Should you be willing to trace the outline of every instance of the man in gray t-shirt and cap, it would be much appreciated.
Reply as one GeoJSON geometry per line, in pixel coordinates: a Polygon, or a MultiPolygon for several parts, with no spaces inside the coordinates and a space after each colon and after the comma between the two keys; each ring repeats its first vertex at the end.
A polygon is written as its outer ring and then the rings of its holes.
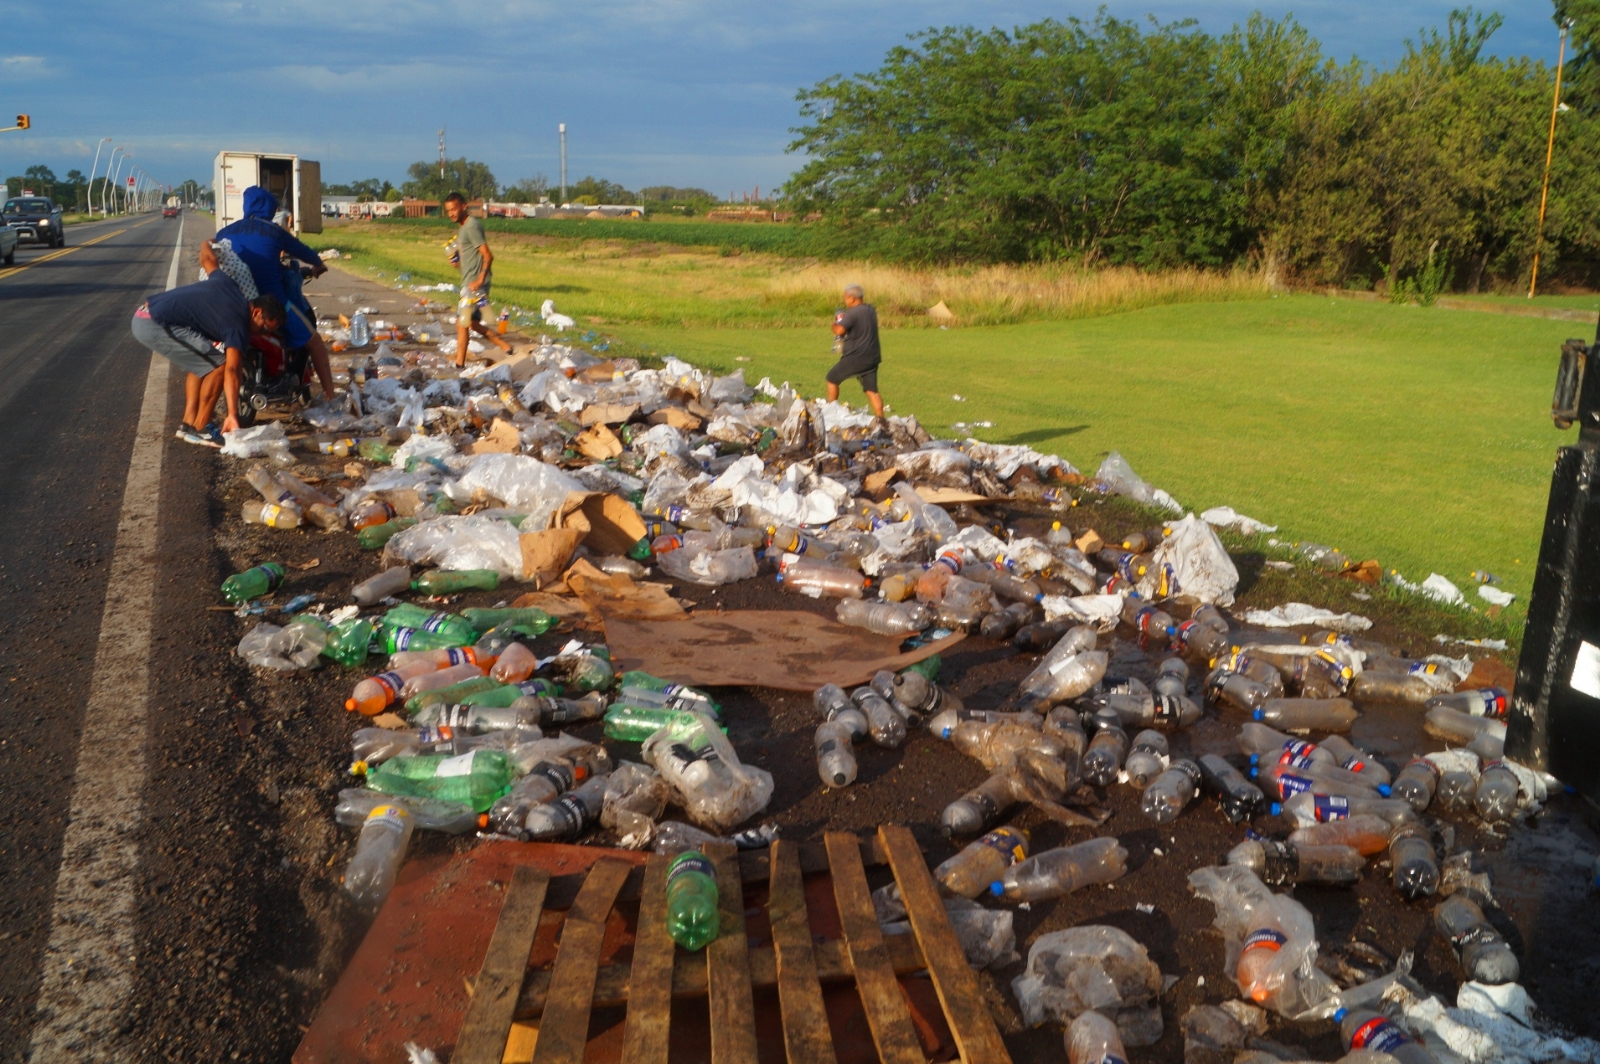
{"type": "Polygon", "coordinates": [[[852,377],[859,379],[875,416],[881,420],[884,415],[884,406],[877,384],[877,369],[881,361],[878,322],[874,306],[864,303],[864,289],[859,285],[849,285],[843,291],[845,309],[836,315],[832,332],[842,339],[841,357],[826,375],[828,401],[838,400],[840,383],[852,377]]]}

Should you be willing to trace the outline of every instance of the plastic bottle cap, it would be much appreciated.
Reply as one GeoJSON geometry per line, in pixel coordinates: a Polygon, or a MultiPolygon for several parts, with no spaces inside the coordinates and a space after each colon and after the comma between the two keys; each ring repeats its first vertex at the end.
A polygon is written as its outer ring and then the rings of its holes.
{"type": "Polygon", "coordinates": [[[1336,1022],[1342,1022],[1343,1018],[1348,1014],[1348,1009],[1342,1007],[1333,1014],[1332,1019],[1336,1022]]]}
{"type": "Polygon", "coordinates": [[[1270,814],[1275,816],[1280,814],[1282,809],[1282,804],[1278,802],[1271,803],[1269,808],[1270,814]]]}
{"type": "Polygon", "coordinates": [[[1264,710],[1260,708],[1257,708],[1252,711],[1252,718],[1257,721],[1260,721],[1264,720],[1264,710]]]}
{"type": "Polygon", "coordinates": [[[1255,764],[1255,759],[1253,754],[1249,775],[1251,779],[1259,778],[1260,770],[1259,765],[1255,764]]]}
{"type": "Polygon", "coordinates": [[[1004,887],[1002,881],[993,881],[989,886],[989,892],[996,897],[1001,897],[1004,893],[1004,887]]]}
{"type": "Polygon", "coordinates": [[[1249,759],[1249,763],[1253,766],[1257,764],[1259,760],[1259,754],[1251,754],[1249,759]]]}
{"type": "Polygon", "coordinates": [[[1392,792],[1392,788],[1389,784],[1381,783],[1377,785],[1377,791],[1381,796],[1386,798],[1390,796],[1392,792]]]}

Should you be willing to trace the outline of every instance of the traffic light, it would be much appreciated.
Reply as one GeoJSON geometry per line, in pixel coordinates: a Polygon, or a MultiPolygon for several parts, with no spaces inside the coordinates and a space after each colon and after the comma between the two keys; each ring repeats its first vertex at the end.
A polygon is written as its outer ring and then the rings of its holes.
{"type": "Polygon", "coordinates": [[[16,121],[18,129],[29,129],[31,126],[31,116],[27,114],[19,114],[16,121]]]}

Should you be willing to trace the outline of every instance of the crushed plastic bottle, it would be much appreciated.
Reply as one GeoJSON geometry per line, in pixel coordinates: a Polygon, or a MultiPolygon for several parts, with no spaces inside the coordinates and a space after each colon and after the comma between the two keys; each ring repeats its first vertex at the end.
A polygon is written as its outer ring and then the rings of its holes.
{"type": "Polygon", "coordinates": [[[1336,990],[1331,980],[1317,969],[1314,962],[1317,945],[1311,914],[1301,904],[1286,896],[1272,893],[1249,869],[1235,865],[1199,869],[1188,876],[1189,883],[1198,896],[1214,903],[1217,923],[1225,938],[1226,962],[1240,991],[1250,1000],[1287,1016],[1296,1016],[1331,997],[1336,990]]]}
{"type": "Polygon", "coordinates": [[[1127,1064],[1127,1053],[1116,1024],[1098,1012],[1091,1009],[1080,1014],[1065,1031],[1064,1042],[1068,1064],[1127,1064]]]}
{"type": "Polygon", "coordinates": [[[995,829],[969,844],[932,870],[935,879],[949,894],[972,899],[985,891],[1009,868],[1027,857],[1030,840],[1029,833],[1019,828],[1007,826],[995,829]]]}
{"type": "Polygon", "coordinates": [[[1103,837],[1038,853],[1007,868],[998,879],[990,884],[989,891],[993,896],[1013,902],[1033,902],[1064,896],[1088,885],[1108,883],[1121,877],[1127,870],[1128,853],[1116,838],[1103,837]]]}
{"type": "Polygon", "coordinates": [[[839,603],[835,614],[841,623],[866,629],[881,635],[907,635],[922,631],[933,621],[926,607],[916,604],[885,602],[870,602],[853,599],[845,599],[839,603]]]}
{"type": "Polygon", "coordinates": [[[1387,1054],[1400,1064],[1439,1064],[1434,1055],[1407,1035],[1384,1014],[1364,1009],[1351,1010],[1342,1008],[1333,1013],[1333,1021],[1339,1025],[1341,1040],[1347,1050],[1387,1054]]]}

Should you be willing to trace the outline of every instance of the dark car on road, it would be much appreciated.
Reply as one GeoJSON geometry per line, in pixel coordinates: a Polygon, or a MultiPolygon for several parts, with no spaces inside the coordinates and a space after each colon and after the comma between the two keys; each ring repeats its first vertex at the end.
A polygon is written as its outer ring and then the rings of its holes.
{"type": "Polygon", "coordinates": [[[62,218],[62,208],[46,197],[22,196],[6,200],[0,211],[0,219],[17,233],[20,241],[44,244],[54,247],[65,246],[65,234],[62,218]]]}

